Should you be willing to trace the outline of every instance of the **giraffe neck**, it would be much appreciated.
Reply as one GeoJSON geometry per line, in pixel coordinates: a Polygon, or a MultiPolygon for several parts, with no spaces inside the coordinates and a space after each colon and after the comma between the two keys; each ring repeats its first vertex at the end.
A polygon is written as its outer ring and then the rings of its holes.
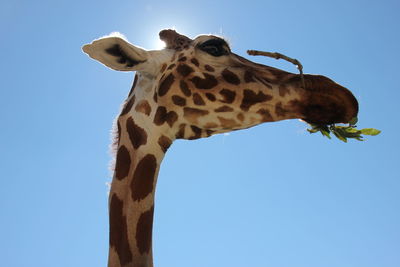
{"type": "Polygon", "coordinates": [[[133,94],[126,104],[117,122],[119,135],[115,171],[111,187],[109,202],[110,222],[110,234],[109,267],[119,267],[123,266],[136,267],[153,267],[152,252],[152,232],[155,189],[160,165],[165,153],[172,142],[170,138],[160,132],[160,128],[153,124],[149,118],[155,111],[143,101],[136,101],[133,94]],[[130,113],[128,109],[132,109],[130,113]]]}

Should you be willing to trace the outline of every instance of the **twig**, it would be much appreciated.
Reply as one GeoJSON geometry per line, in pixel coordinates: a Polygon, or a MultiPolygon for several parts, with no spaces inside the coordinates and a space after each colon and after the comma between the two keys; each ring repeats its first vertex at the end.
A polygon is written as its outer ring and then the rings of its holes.
{"type": "Polygon", "coordinates": [[[265,56],[277,59],[283,59],[297,66],[298,70],[299,70],[302,83],[302,86],[305,90],[305,83],[303,73],[303,67],[301,63],[296,59],[291,58],[284,55],[280,53],[274,52],[268,52],[253,50],[249,50],[246,52],[250,55],[256,56],[258,55],[265,56]]]}

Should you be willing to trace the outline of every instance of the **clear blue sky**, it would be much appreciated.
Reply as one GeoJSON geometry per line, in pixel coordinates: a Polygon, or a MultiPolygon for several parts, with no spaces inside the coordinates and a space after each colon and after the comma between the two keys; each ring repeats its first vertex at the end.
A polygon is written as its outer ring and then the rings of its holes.
{"type": "MultiPolygon", "coordinates": [[[[265,124],[250,129],[196,141],[178,141],[171,147],[162,165],[157,192],[154,231],[154,250],[156,266],[167,267],[396,267],[400,266],[400,237],[399,110],[399,47],[400,1],[208,1],[103,1],[38,1],[2,0],[0,4],[1,56],[0,66],[1,76],[0,103],[1,132],[0,243],[1,267],[68,267],[106,266],[108,247],[107,184],[110,180],[108,147],[112,122],[130,88],[133,74],[113,72],[82,54],[80,46],[115,30],[124,33],[132,43],[149,49],[157,47],[158,31],[172,27],[191,37],[204,33],[222,34],[230,41],[235,52],[244,56],[247,49],[281,52],[301,60],[307,73],[323,74],[351,89],[360,101],[359,128],[374,127],[383,131],[380,136],[346,144],[306,133],[306,125],[296,120],[265,124]]],[[[296,72],[291,64],[263,58],[251,58],[260,62],[296,72]]]]}

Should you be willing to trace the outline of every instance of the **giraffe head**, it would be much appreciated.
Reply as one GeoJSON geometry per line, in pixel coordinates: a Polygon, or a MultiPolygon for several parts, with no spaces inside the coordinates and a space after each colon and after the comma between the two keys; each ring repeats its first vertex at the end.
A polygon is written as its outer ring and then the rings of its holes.
{"type": "Polygon", "coordinates": [[[358,114],[358,102],[350,91],[326,77],[317,75],[304,75],[305,88],[302,87],[300,75],[286,72],[275,68],[255,63],[233,53],[225,40],[214,35],[202,35],[192,39],[179,34],[173,30],[162,30],[159,37],[167,44],[163,50],[148,51],[133,45],[119,36],[100,38],[82,49],[93,58],[113,69],[121,71],[136,71],[135,81],[122,115],[138,111],[150,118],[153,123],[159,126],[173,138],[194,139],[228,131],[247,128],[265,122],[296,118],[317,124],[347,123],[358,114]]]}

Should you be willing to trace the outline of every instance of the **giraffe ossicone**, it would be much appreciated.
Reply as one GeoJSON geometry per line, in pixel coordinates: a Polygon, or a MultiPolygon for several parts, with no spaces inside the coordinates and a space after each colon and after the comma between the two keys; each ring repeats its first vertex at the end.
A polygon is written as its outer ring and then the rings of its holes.
{"type": "Polygon", "coordinates": [[[230,131],[248,128],[262,123],[297,118],[317,124],[347,123],[358,114],[358,104],[351,92],[328,78],[318,75],[304,75],[305,89],[299,75],[250,61],[232,52],[227,42],[222,38],[211,35],[201,35],[193,39],[180,34],[173,30],[162,30],[159,37],[166,43],[165,49],[149,51],[131,44],[123,38],[116,36],[103,37],[83,47],[83,51],[94,59],[115,70],[136,72],[133,85],[117,119],[116,166],[111,188],[109,204],[110,214],[110,237],[109,266],[153,267],[152,248],[152,228],[154,208],[154,197],[159,167],[166,152],[175,139],[196,139],[230,131]]]}

